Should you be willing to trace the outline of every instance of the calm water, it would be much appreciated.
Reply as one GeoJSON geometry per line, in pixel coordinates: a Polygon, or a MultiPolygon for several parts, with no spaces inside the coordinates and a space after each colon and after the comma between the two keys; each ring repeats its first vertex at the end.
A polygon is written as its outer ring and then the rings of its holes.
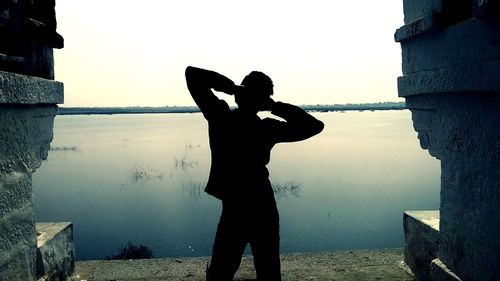
{"type": "MultiPolygon", "coordinates": [[[[221,207],[219,201],[205,194],[202,190],[207,178],[210,161],[206,123],[201,114],[152,114],[148,115],[57,116],[55,120],[54,137],[48,159],[33,177],[37,221],[72,221],[74,225],[74,237],[77,259],[99,259],[115,254],[120,247],[128,242],[145,245],[153,249],[155,257],[197,256],[209,255],[221,207]]],[[[377,112],[318,113],[313,114],[325,123],[325,130],[319,135],[304,142],[277,145],[273,150],[269,168],[272,182],[277,186],[299,187],[291,192],[283,191],[276,194],[281,218],[281,252],[294,252],[368,248],[401,247],[403,243],[402,212],[406,210],[439,209],[439,162],[421,149],[411,123],[410,111],[382,111],[377,112]]]]}

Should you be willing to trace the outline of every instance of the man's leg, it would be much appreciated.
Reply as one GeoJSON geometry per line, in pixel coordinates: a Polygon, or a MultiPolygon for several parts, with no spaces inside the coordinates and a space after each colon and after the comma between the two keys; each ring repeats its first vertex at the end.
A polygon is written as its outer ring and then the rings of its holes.
{"type": "Polygon", "coordinates": [[[257,275],[257,280],[274,281],[281,281],[281,276],[279,248],[279,217],[277,208],[275,204],[271,204],[257,214],[256,219],[253,224],[254,229],[250,241],[252,253],[254,257],[254,263],[257,275]]]}
{"type": "Polygon", "coordinates": [[[222,214],[218,226],[213,249],[211,263],[207,272],[207,281],[232,281],[235,274],[240,266],[241,260],[247,241],[242,232],[242,218],[232,210],[228,208],[223,208],[222,214]]]}

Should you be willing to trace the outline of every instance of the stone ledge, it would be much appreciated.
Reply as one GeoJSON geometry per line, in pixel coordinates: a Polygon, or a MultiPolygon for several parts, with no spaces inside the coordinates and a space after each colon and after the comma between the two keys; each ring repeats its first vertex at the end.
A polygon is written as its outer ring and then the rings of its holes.
{"type": "Polygon", "coordinates": [[[37,235],[37,278],[56,281],[71,280],[75,267],[75,251],[73,243],[73,226],[71,222],[60,222],[56,223],[36,223],[37,235]]]}
{"type": "Polygon", "coordinates": [[[432,281],[461,281],[461,280],[457,275],[447,268],[445,264],[439,259],[434,259],[431,265],[431,269],[432,281]]]}
{"type": "Polygon", "coordinates": [[[21,104],[25,105],[44,104],[60,104],[64,103],[64,90],[63,83],[55,81],[29,76],[2,71],[0,71],[0,104],[21,104]]]}
{"type": "Polygon", "coordinates": [[[419,36],[423,36],[429,33],[437,30],[438,25],[434,14],[430,14],[430,15],[419,18],[414,21],[403,26],[396,31],[394,38],[396,42],[401,42],[407,40],[412,39],[419,36]]]}
{"type": "Polygon", "coordinates": [[[452,68],[500,59],[500,33],[498,27],[492,26],[477,18],[471,19],[443,29],[438,32],[429,32],[424,36],[417,36],[401,42],[402,60],[402,71],[404,75],[425,71],[452,68]]]}
{"type": "Polygon", "coordinates": [[[500,59],[479,63],[459,66],[457,67],[418,72],[398,77],[398,89],[399,97],[405,97],[423,94],[452,93],[477,92],[491,93],[500,91],[500,79],[498,79],[500,72],[500,59]]]}
{"type": "Polygon", "coordinates": [[[437,257],[438,242],[439,236],[439,211],[405,211],[403,217],[405,243],[404,260],[406,264],[412,271],[416,275],[419,280],[430,280],[431,272],[430,266],[432,261],[437,257]]]}

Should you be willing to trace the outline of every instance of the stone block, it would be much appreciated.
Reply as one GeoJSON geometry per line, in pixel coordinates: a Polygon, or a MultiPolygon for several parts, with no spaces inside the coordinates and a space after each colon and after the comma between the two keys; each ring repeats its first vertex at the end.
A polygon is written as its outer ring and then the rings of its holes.
{"type": "Polygon", "coordinates": [[[395,34],[394,38],[396,42],[400,42],[408,40],[418,36],[422,36],[437,30],[439,25],[435,16],[432,13],[431,15],[425,16],[415,20],[408,24],[398,29],[395,34]]]}
{"type": "Polygon", "coordinates": [[[420,281],[431,280],[431,271],[430,266],[432,261],[437,257],[439,234],[439,211],[406,211],[403,216],[403,220],[405,240],[404,260],[406,264],[412,271],[420,281]]]}
{"type": "MultiPolygon", "coordinates": [[[[438,256],[445,265],[463,280],[476,280],[487,281],[500,280],[500,240],[497,235],[500,231],[500,219],[497,215],[500,204],[500,176],[498,170],[500,166],[499,159],[494,153],[500,151],[500,145],[490,151],[493,156],[477,155],[467,153],[453,163],[442,163],[442,183],[441,196],[447,200],[441,202],[442,217],[442,233],[438,252],[438,256]],[[497,160],[488,161],[492,157],[497,160]]],[[[489,130],[485,127],[479,127],[479,131],[493,131],[493,128],[489,130]]],[[[488,147],[488,142],[484,140],[485,148],[474,148],[479,151],[488,147]]],[[[493,142],[498,142],[499,134],[493,142]]],[[[481,114],[488,116],[487,111],[481,114]]]]}
{"type": "Polygon", "coordinates": [[[500,60],[500,33],[496,27],[491,26],[480,20],[474,18],[446,28],[437,33],[435,32],[423,37],[418,37],[401,42],[402,54],[402,70],[404,75],[419,72],[447,68],[451,68],[485,61],[500,60]]]}
{"type": "Polygon", "coordinates": [[[12,245],[22,244],[23,243],[28,246],[35,248],[36,242],[35,224],[33,210],[34,210],[33,205],[31,202],[21,208],[14,210],[0,219],[0,251],[9,251],[12,245]]]}
{"type": "Polygon", "coordinates": [[[441,175],[440,234],[437,256],[446,267],[463,280],[500,281],[500,240],[497,235],[500,231],[500,219],[497,215],[500,204],[500,125],[500,96],[496,91],[489,92],[478,92],[410,95],[406,99],[406,104],[411,111],[414,127],[421,139],[426,139],[424,148],[441,161],[441,175]]]}
{"type": "Polygon", "coordinates": [[[34,257],[36,253],[34,249],[26,247],[25,245],[13,245],[9,252],[4,251],[0,251],[0,280],[5,281],[34,281],[35,279],[34,261],[35,261],[34,257]]]}
{"type": "Polygon", "coordinates": [[[48,280],[55,281],[70,280],[75,270],[75,251],[73,241],[73,225],[69,222],[59,222],[57,223],[37,223],[36,227],[38,235],[37,242],[37,278],[45,276],[48,280]]]}
{"type": "Polygon", "coordinates": [[[0,218],[0,276],[0,280],[7,280],[12,281],[23,280],[34,280],[35,272],[36,239],[35,226],[32,203],[30,202],[21,208],[12,210],[6,215],[0,218]]]}
{"type": "Polygon", "coordinates": [[[404,0],[403,2],[404,16],[404,20],[405,24],[411,23],[419,18],[431,15],[435,13],[441,12],[442,8],[442,0],[404,0]]]}
{"type": "Polygon", "coordinates": [[[405,14],[404,21],[406,25],[422,17],[425,17],[431,15],[438,15],[442,24],[446,26],[452,25],[470,18],[473,16],[473,4],[471,0],[404,0],[403,2],[404,16],[405,14]]]}
{"type": "Polygon", "coordinates": [[[32,203],[32,195],[31,176],[27,173],[12,172],[8,174],[0,174],[0,219],[16,210],[20,209],[27,204],[32,203]]]}
{"type": "Polygon", "coordinates": [[[29,76],[2,71],[0,71],[0,104],[22,104],[26,105],[43,104],[60,104],[64,102],[63,87],[63,83],[36,77],[29,76]]]}
{"type": "Polygon", "coordinates": [[[19,107],[12,105],[0,105],[0,173],[8,174],[14,171],[19,172],[33,171],[41,165],[41,161],[46,159],[49,147],[53,134],[53,121],[57,111],[57,105],[40,105],[25,107],[19,107]]]}
{"type": "Polygon", "coordinates": [[[495,91],[500,91],[500,79],[498,79],[500,72],[500,59],[490,61],[457,66],[449,68],[441,68],[433,70],[423,71],[408,74],[398,78],[398,92],[400,97],[405,97],[424,94],[455,93],[473,92],[477,93],[482,92],[487,93],[491,93],[495,91]]]}

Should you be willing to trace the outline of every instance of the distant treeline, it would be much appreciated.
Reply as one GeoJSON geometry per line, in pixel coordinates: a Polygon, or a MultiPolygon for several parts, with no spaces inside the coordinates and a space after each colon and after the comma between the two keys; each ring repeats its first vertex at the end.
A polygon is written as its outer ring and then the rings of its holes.
{"type": "MultiPolygon", "coordinates": [[[[193,113],[200,112],[199,108],[195,106],[175,106],[153,107],[139,107],[134,107],[60,107],[58,113],[60,115],[75,115],[98,114],[139,114],[162,113],[193,113]]],[[[336,111],[341,111],[388,110],[399,110],[406,109],[406,106],[404,102],[381,102],[377,103],[353,104],[315,105],[301,105],[300,107],[307,111],[325,112],[336,111]]]]}

